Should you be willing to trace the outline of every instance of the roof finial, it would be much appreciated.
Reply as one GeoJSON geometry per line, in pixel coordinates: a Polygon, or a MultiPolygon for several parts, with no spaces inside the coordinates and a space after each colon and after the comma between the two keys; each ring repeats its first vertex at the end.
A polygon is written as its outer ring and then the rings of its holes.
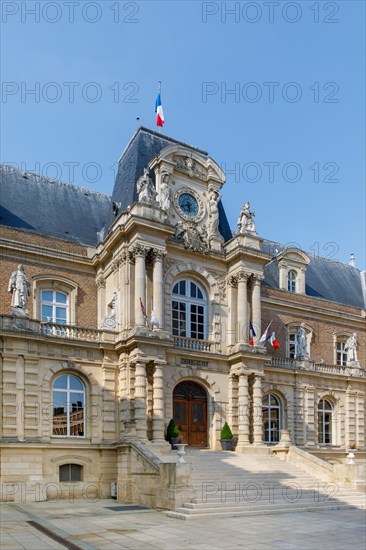
{"type": "Polygon", "coordinates": [[[350,255],[349,265],[353,267],[356,267],[355,256],[354,252],[353,254],[352,252],[350,255]]]}

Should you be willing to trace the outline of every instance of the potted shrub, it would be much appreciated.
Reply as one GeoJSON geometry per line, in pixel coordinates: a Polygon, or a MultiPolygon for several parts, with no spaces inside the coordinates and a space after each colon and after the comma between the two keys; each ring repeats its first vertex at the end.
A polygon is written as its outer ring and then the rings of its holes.
{"type": "Polygon", "coordinates": [[[180,442],[180,433],[178,428],[174,420],[175,419],[171,419],[168,425],[167,430],[166,439],[171,445],[174,449],[174,445],[180,442]]]}
{"type": "Polygon", "coordinates": [[[222,450],[225,450],[232,451],[235,449],[236,445],[236,440],[233,436],[232,432],[227,422],[226,421],[221,431],[220,443],[221,443],[222,450]]]}

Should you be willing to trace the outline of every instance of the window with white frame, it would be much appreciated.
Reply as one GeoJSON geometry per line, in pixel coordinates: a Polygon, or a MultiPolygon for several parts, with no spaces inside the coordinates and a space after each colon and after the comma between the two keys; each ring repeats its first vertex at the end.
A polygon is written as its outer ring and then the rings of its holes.
{"type": "Polygon", "coordinates": [[[264,440],[267,443],[278,443],[280,440],[281,418],[281,412],[280,401],[274,394],[269,394],[264,396],[262,404],[262,408],[264,440]]]}
{"type": "Polygon", "coordinates": [[[318,405],[318,442],[323,445],[332,444],[332,428],[333,410],[333,406],[329,401],[325,399],[321,399],[318,405]]]}
{"type": "Polygon", "coordinates": [[[52,397],[53,427],[52,432],[53,436],[74,437],[84,437],[85,433],[85,387],[82,381],[77,377],[70,374],[66,374],[57,377],[54,381],[52,387],[52,397]]]}
{"type": "Polygon", "coordinates": [[[44,322],[50,322],[60,324],[67,324],[69,321],[69,300],[68,295],[62,292],[51,290],[41,290],[41,320],[44,322]]]}
{"type": "Polygon", "coordinates": [[[347,353],[345,350],[346,342],[348,337],[346,336],[338,336],[336,342],[336,364],[340,366],[346,366],[347,358],[347,353]]]}
{"type": "Polygon", "coordinates": [[[297,272],[294,270],[290,270],[288,273],[288,281],[287,279],[288,285],[288,291],[291,292],[295,293],[297,291],[296,286],[297,276],[297,272]]]}
{"type": "Polygon", "coordinates": [[[34,307],[35,317],[46,323],[54,323],[60,325],[77,325],[77,296],[78,286],[74,282],[63,277],[57,277],[57,279],[50,275],[40,275],[34,277],[34,307]]]}
{"type": "Polygon", "coordinates": [[[184,337],[202,340],[206,339],[206,330],[207,300],[204,290],[194,281],[187,279],[178,281],[174,286],[172,293],[173,294],[172,303],[172,332],[174,336],[184,337]]]}
{"type": "Polygon", "coordinates": [[[296,330],[292,331],[294,332],[291,331],[288,336],[288,357],[292,359],[295,358],[296,350],[296,330]]]}

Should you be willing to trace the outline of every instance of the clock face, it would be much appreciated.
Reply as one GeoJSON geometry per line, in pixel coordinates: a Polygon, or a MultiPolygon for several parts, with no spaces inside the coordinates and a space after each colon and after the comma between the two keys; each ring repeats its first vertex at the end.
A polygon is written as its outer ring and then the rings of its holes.
{"type": "Polygon", "coordinates": [[[178,201],[179,207],[183,213],[187,216],[191,217],[195,217],[198,215],[199,211],[199,206],[197,200],[192,194],[188,193],[184,193],[180,194],[178,201]]]}

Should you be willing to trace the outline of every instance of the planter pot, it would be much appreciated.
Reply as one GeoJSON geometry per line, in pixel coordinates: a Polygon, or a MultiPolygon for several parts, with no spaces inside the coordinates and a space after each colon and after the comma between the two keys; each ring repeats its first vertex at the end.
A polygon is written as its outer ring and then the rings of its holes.
{"type": "Polygon", "coordinates": [[[236,447],[237,441],[236,439],[221,439],[220,441],[222,449],[222,450],[229,451],[234,451],[236,447]]]}
{"type": "Polygon", "coordinates": [[[172,449],[176,449],[176,444],[182,443],[181,442],[181,438],[179,437],[175,438],[172,438],[171,441],[171,445],[172,449]]]}

